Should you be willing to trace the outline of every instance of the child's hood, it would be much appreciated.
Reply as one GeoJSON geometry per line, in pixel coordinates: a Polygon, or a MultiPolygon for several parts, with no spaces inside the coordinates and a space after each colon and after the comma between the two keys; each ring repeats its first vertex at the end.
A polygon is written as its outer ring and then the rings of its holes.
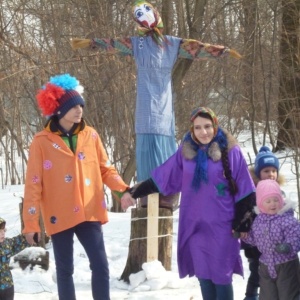
{"type": "MultiPolygon", "coordinates": [[[[282,209],[280,210],[279,211],[276,215],[281,215],[289,211],[293,211],[296,208],[297,204],[297,203],[288,199],[284,199],[284,205],[282,209]]],[[[258,208],[257,206],[254,207],[254,211],[258,216],[258,214],[262,214],[261,213],[258,208]]]]}

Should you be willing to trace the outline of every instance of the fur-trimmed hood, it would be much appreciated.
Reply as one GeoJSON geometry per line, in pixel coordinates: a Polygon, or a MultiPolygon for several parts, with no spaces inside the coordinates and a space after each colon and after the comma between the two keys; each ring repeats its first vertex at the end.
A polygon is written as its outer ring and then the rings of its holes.
{"type": "MultiPolygon", "coordinates": [[[[255,173],[254,166],[250,166],[252,167],[249,167],[249,171],[255,185],[256,187],[257,185],[260,180],[256,175],[255,173]]],[[[279,172],[277,179],[277,183],[281,186],[283,186],[285,183],[285,177],[281,174],[279,172]]]]}
{"type": "MultiPolygon", "coordinates": [[[[184,141],[183,144],[182,149],[182,153],[185,158],[189,160],[190,160],[194,159],[197,154],[197,152],[193,146],[190,141],[184,141]]],[[[217,142],[213,142],[209,147],[207,152],[209,157],[214,161],[217,161],[221,159],[221,150],[217,142]]],[[[222,128],[221,129],[225,134],[228,144],[228,150],[229,150],[238,144],[236,139],[226,130],[222,128]]]]}
{"type": "MultiPolygon", "coordinates": [[[[297,203],[288,199],[285,199],[284,202],[284,206],[282,208],[276,215],[281,215],[290,210],[294,210],[296,208],[297,204],[297,203]]],[[[254,207],[254,211],[257,215],[260,214],[262,213],[260,212],[258,207],[256,206],[254,207]]]]}
{"type": "Polygon", "coordinates": [[[268,272],[271,278],[276,278],[277,276],[276,266],[292,260],[297,257],[297,253],[300,249],[299,245],[300,229],[300,223],[294,216],[293,206],[296,204],[289,200],[286,200],[286,203],[279,213],[273,215],[261,213],[258,214],[253,223],[250,231],[245,239],[242,240],[251,245],[256,246],[261,253],[259,260],[268,267],[268,272]],[[279,241],[284,241],[291,244],[291,251],[283,255],[274,251],[270,251],[270,249],[275,249],[279,241]],[[293,230],[283,230],[283,228],[288,229],[288,228],[293,230]]]}

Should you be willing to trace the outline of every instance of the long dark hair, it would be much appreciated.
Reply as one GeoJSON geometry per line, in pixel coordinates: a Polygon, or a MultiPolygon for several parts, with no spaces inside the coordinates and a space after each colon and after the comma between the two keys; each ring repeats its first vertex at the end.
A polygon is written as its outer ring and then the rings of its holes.
{"type": "Polygon", "coordinates": [[[228,149],[226,146],[226,148],[221,150],[221,158],[224,171],[224,175],[227,180],[228,181],[230,194],[233,196],[238,193],[238,187],[233,177],[232,176],[232,172],[229,165],[228,153],[228,149]]]}

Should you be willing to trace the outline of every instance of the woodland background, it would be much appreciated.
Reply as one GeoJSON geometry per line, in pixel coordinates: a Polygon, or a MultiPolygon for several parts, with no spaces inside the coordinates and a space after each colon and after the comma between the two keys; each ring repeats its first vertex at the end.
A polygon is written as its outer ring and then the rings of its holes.
{"type": "MultiPolygon", "coordinates": [[[[0,5],[0,155],[4,162],[0,167],[1,185],[24,183],[29,146],[35,133],[43,128],[45,121],[38,109],[35,98],[36,91],[54,75],[62,73],[69,73],[77,78],[85,88],[86,105],[84,111],[84,116],[88,123],[97,129],[112,160],[127,183],[135,182],[135,145],[134,122],[135,117],[136,77],[135,63],[133,59],[98,51],[82,50],[73,51],[70,45],[71,38],[111,37],[132,36],[137,34],[132,16],[133,0],[1,0],[0,5]]],[[[292,170],[297,176],[297,190],[299,196],[300,62],[300,0],[161,0],[163,1],[148,1],[159,9],[165,26],[164,33],[184,38],[192,38],[208,43],[225,45],[238,51],[243,57],[240,61],[229,57],[215,61],[192,61],[179,59],[174,69],[173,78],[177,135],[178,143],[188,127],[189,112],[196,106],[207,105],[223,116],[221,124],[236,136],[246,127],[251,130],[253,150],[256,154],[260,145],[269,142],[275,152],[289,148],[294,164],[292,170]],[[258,133],[263,133],[263,139],[258,141],[258,133]]],[[[121,211],[116,202],[111,211],[121,211]]]]}

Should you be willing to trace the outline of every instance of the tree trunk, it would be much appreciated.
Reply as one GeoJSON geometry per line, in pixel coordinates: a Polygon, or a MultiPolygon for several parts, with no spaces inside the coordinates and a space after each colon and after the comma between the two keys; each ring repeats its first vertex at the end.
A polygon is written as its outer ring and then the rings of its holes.
{"type": "MultiPolygon", "coordinates": [[[[184,34],[188,31],[190,36],[181,36],[181,38],[189,38],[199,40],[201,40],[201,36],[203,25],[203,19],[205,11],[207,4],[207,0],[196,0],[192,11],[192,5],[186,4],[187,17],[186,19],[188,26],[188,30],[186,30],[185,24],[183,21],[185,12],[183,8],[183,4],[180,0],[177,4],[178,12],[178,20],[181,20],[178,24],[178,33],[184,34]]],[[[193,60],[183,59],[178,59],[173,69],[172,79],[173,87],[173,94],[175,110],[177,112],[176,119],[177,119],[176,124],[183,124],[186,119],[186,114],[177,113],[179,112],[184,112],[187,104],[183,101],[179,100],[183,98],[183,91],[184,91],[182,82],[187,73],[193,64],[193,60]]],[[[179,128],[179,140],[182,136],[182,133],[179,128]]]]}
{"type": "MultiPolygon", "coordinates": [[[[120,279],[129,282],[129,274],[136,273],[142,270],[142,265],[146,262],[147,252],[147,208],[137,208],[131,210],[131,233],[128,254],[127,262],[124,270],[122,274],[120,279]]],[[[172,211],[169,209],[159,208],[159,217],[166,217],[159,220],[159,231],[158,235],[163,237],[159,237],[158,255],[158,259],[162,264],[166,270],[171,270],[172,254],[172,240],[173,226],[172,211]]]]}
{"type": "Polygon", "coordinates": [[[257,1],[249,1],[245,0],[241,2],[243,6],[244,18],[242,24],[244,31],[244,58],[246,63],[242,65],[243,70],[244,94],[244,98],[248,101],[251,108],[250,112],[251,118],[250,122],[253,148],[256,154],[257,152],[255,140],[255,123],[257,120],[257,111],[261,111],[256,109],[257,105],[262,105],[259,103],[257,103],[257,96],[255,86],[255,66],[257,47],[256,42],[257,20],[258,12],[258,8],[257,1]]]}
{"type": "Polygon", "coordinates": [[[299,136],[299,130],[295,125],[295,121],[299,113],[300,107],[300,60],[299,53],[300,43],[299,34],[300,22],[299,18],[300,8],[300,0],[288,0],[290,1],[282,0],[282,23],[281,46],[280,44],[281,52],[281,62],[280,66],[281,70],[280,81],[280,102],[278,103],[279,121],[279,129],[276,150],[283,150],[286,146],[293,147],[297,147],[299,136]]]}

